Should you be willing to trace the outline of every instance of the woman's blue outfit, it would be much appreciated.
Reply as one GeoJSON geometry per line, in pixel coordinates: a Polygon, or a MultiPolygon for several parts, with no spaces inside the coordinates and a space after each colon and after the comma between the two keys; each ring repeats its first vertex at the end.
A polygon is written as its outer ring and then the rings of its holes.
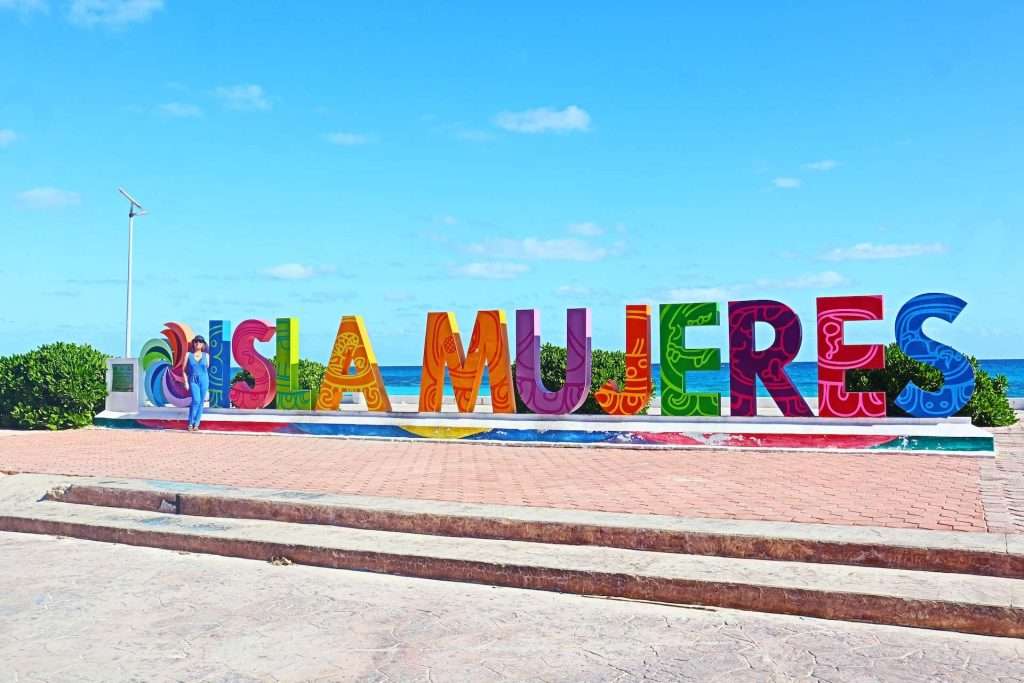
{"type": "Polygon", "coordinates": [[[203,353],[200,359],[196,359],[194,354],[189,352],[187,357],[186,374],[191,395],[191,403],[189,407],[189,427],[198,427],[202,417],[203,405],[209,394],[208,353],[203,353]]]}

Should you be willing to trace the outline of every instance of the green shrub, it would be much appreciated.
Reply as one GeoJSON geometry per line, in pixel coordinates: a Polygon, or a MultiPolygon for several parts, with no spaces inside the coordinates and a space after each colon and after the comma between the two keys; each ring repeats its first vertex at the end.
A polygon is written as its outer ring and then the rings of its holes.
{"type": "Polygon", "coordinates": [[[1004,426],[1014,424],[1017,420],[1016,414],[1009,402],[1007,397],[1009,384],[1008,378],[1004,375],[991,376],[985,371],[977,367],[977,361],[972,357],[970,358],[976,369],[976,389],[971,399],[960,414],[970,416],[974,424],[981,426],[1004,426]]]}
{"type": "MultiPolygon", "coordinates": [[[[620,389],[624,386],[626,370],[625,353],[621,351],[609,351],[594,349],[592,355],[591,390],[585,402],[575,413],[580,414],[604,414],[593,394],[609,379],[616,380],[620,389]]],[[[566,348],[546,343],[541,346],[540,356],[541,378],[546,388],[555,392],[564,384],[567,354],[566,348]]],[[[516,388],[517,413],[531,413],[523,402],[516,388]]],[[[513,378],[515,375],[515,363],[512,364],[513,378]]],[[[646,413],[647,407],[641,413],[646,413]]]]}
{"type": "Polygon", "coordinates": [[[325,365],[316,361],[305,359],[300,359],[298,369],[299,385],[300,389],[308,389],[312,391],[312,400],[315,405],[326,369],[325,365]]]}
{"type": "Polygon", "coordinates": [[[91,424],[94,416],[102,410],[106,394],[106,356],[91,346],[67,343],[53,343],[23,354],[0,358],[0,424],[7,428],[53,430],[82,427],[91,424]]]}
{"type": "MultiPolygon", "coordinates": [[[[914,360],[901,351],[898,345],[894,343],[886,347],[886,367],[881,370],[855,371],[848,373],[847,386],[851,391],[884,391],[887,399],[887,413],[891,416],[906,416],[905,412],[895,405],[895,400],[904,387],[911,381],[925,391],[936,391],[942,386],[943,376],[936,368],[914,360]]],[[[974,357],[968,357],[974,370],[976,386],[971,399],[958,415],[971,417],[973,424],[980,426],[1003,426],[1016,423],[1016,416],[1007,398],[1008,382],[1006,377],[1001,375],[994,378],[981,368],[974,357]]]]}

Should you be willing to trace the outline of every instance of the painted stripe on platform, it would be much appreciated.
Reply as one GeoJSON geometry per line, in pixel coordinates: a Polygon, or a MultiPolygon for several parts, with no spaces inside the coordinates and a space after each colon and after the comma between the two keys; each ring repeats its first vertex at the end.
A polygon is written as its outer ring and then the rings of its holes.
{"type": "Polygon", "coordinates": [[[424,438],[433,439],[465,439],[489,432],[486,428],[440,426],[403,426],[402,429],[410,434],[424,438]]]}
{"type": "MultiPolygon", "coordinates": [[[[946,435],[942,436],[865,434],[730,432],[657,432],[598,429],[592,430],[564,429],[455,427],[451,425],[425,425],[331,422],[300,422],[209,419],[203,422],[203,430],[210,431],[291,434],[322,436],[409,439],[438,439],[508,443],[730,448],[743,449],[878,450],[926,452],[990,453],[994,451],[994,439],[989,436],[946,435]]],[[[119,417],[100,417],[94,421],[99,427],[185,430],[186,421],[178,419],[119,417]]]]}

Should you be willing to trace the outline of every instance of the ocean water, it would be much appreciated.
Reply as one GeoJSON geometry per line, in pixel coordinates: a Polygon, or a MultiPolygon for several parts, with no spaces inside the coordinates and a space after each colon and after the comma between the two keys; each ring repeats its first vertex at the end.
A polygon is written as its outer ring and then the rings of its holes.
{"type": "MultiPolygon", "coordinates": [[[[387,391],[394,395],[418,395],[421,370],[420,366],[382,366],[381,371],[387,391]]],[[[1024,359],[999,359],[997,360],[980,360],[979,364],[986,371],[993,375],[1006,375],[1009,381],[1009,395],[1013,397],[1024,397],[1024,359]]],[[[721,370],[714,372],[694,372],[687,375],[688,389],[697,392],[706,391],[719,392],[723,395],[729,395],[729,373],[728,364],[723,364],[721,370]]],[[[817,397],[817,366],[815,362],[797,362],[787,366],[790,376],[803,396],[808,397],[817,397]]],[[[656,389],[660,394],[660,376],[659,367],[655,363],[653,373],[656,389]]],[[[445,394],[453,395],[450,383],[446,375],[445,394]]],[[[489,394],[486,377],[481,392],[484,396],[489,394]]],[[[768,395],[758,382],[758,394],[764,396],[768,395]]]]}

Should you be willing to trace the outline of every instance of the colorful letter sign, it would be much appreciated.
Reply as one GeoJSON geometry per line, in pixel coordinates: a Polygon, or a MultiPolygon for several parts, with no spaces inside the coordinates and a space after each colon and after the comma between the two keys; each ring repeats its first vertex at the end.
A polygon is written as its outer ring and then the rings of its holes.
{"type": "Polygon", "coordinates": [[[611,415],[634,415],[640,413],[648,404],[652,391],[651,360],[651,311],[649,305],[626,305],[626,329],[625,378],[624,387],[621,392],[614,380],[609,380],[595,392],[595,400],[605,413],[611,415]]]}
{"type": "Polygon", "coordinates": [[[913,359],[935,367],[942,373],[944,380],[943,386],[935,392],[924,391],[911,382],[904,388],[895,400],[896,405],[909,414],[918,417],[944,417],[958,412],[965,406],[972,396],[975,386],[975,373],[970,363],[964,355],[943,344],[930,339],[922,330],[925,320],[936,317],[952,323],[967,304],[962,300],[949,294],[929,293],[916,296],[906,303],[897,315],[895,326],[896,339],[901,350],[913,359]]]}
{"type": "Polygon", "coordinates": [[[163,391],[163,376],[171,367],[173,360],[173,356],[170,346],[165,339],[156,338],[145,341],[139,354],[140,364],[144,375],[143,386],[147,399],[155,406],[161,407],[169,403],[163,391]]]}
{"type": "Polygon", "coordinates": [[[812,417],[813,413],[787,374],[785,368],[798,354],[802,340],[802,331],[799,319],[789,307],[779,302],[767,300],[729,302],[730,392],[730,414],[736,416],[757,416],[756,381],[759,377],[785,417],[812,417]],[[773,327],[776,335],[775,342],[767,348],[758,352],[755,342],[755,322],[765,322],[773,327]]]}
{"type": "Polygon", "coordinates": [[[540,349],[541,345],[540,314],[536,309],[517,310],[516,328],[517,348],[515,381],[520,397],[530,410],[538,414],[568,414],[573,412],[585,402],[591,386],[591,331],[590,310],[586,308],[575,308],[567,311],[567,343],[566,375],[564,385],[556,391],[551,391],[543,384],[540,365],[540,349]]]}
{"type": "Polygon", "coordinates": [[[691,393],[686,391],[686,372],[716,370],[721,367],[720,350],[716,348],[690,349],[686,347],[686,327],[719,325],[719,311],[717,303],[688,303],[684,304],[662,304],[660,308],[661,352],[662,414],[678,416],[717,416],[721,414],[720,392],[691,393]]]}
{"type": "Polygon", "coordinates": [[[420,412],[440,412],[442,405],[445,367],[448,369],[458,408],[462,412],[473,412],[483,379],[485,365],[488,370],[492,413],[515,413],[515,404],[510,361],[507,322],[504,310],[485,310],[478,313],[470,340],[468,355],[464,349],[454,313],[436,312],[428,314],[420,384],[419,407],[420,412]]]}
{"type": "Polygon", "coordinates": [[[170,367],[162,373],[161,384],[162,393],[167,402],[177,407],[185,407],[191,404],[191,395],[185,379],[185,367],[190,342],[195,336],[190,326],[184,323],[168,322],[162,332],[170,347],[172,360],[170,367]]]}
{"type": "Polygon", "coordinates": [[[274,361],[276,376],[276,405],[278,409],[295,410],[312,410],[312,391],[299,387],[299,323],[296,317],[283,317],[276,320],[276,352],[274,361]]]}
{"type": "MultiPolygon", "coordinates": [[[[541,367],[540,312],[535,309],[517,309],[515,374],[511,370],[508,321],[502,309],[479,310],[467,348],[452,312],[430,312],[427,317],[418,402],[419,412],[441,412],[447,371],[460,413],[476,412],[486,373],[492,413],[516,413],[516,394],[529,411],[541,415],[569,415],[581,407],[592,392],[591,310],[577,307],[566,312],[566,377],[545,377],[541,367]]],[[[351,315],[342,317],[318,395],[299,385],[299,325],[297,317],[278,317],[276,324],[251,318],[233,330],[230,321],[209,320],[210,406],[261,409],[274,405],[277,409],[339,411],[345,391],[362,393],[369,410],[391,412],[392,406],[362,317],[351,315]],[[254,378],[253,387],[241,382],[230,385],[233,359],[254,378]],[[256,351],[255,342],[277,342],[272,362],[256,351]]],[[[759,379],[786,417],[814,417],[786,370],[802,348],[801,320],[788,305],[770,299],[728,302],[731,415],[747,417],[757,416],[757,384],[759,379]],[[774,330],[774,342],[759,351],[755,338],[756,323],[766,323],[774,330]]],[[[881,418],[886,416],[887,398],[884,392],[853,392],[846,389],[846,373],[851,370],[884,368],[884,346],[845,344],[845,324],[883,319],[882,295],[826,297],[817,299],[818,416],[833,418],[881,418]]],[[[975,390],[974,366],[965,355],[926,336],[922,327],[930,317],[953,323],[967,304],[953,295],[930,292],[914,297],[901,308],[895,320],[896,342],[907,356],[940,370],[944,384],[929,392],[911,382],[894,398],[896,406],[912,416],[927,418],[947,417],[963,409],[975,390]]],[[[719,325],[719,303],[661,303],[659,313],[662,417],[720,416],[721,400],[719,392],[687,392],[687,373],[719,370],[722,352],[717,348],[687,348],[686,328],[719,325]]],[[[645,411],[652,393],[652,352],[651,305],[626,305],[625,377],[622,387],[610,379],[592,393],[597,404],[609,416],[633,416],[645,411]]],[[[183,375],[193,330],[182,322],[167,322],[159,338],[146,340],[139,353],[144,395],[153,406],[187,407],[191,400],[183,375]]]]}
{"type": "Polygon", "coordinates": [[[846,387],[846,371],[858,369],[879,369],[885,366],[884,346],[878,345],[845,345],[844,340],[844,323],[848,321],[860,321],[881,320],[883,315],[883,298],[879,296],[822,297],[817,300],[819,417],[886,417],[886,398],[884,392],[849,392],[846,387]]]}
{"type": "Polygon", "coordinates": [[[361,316],[344,316],[341,320],[317,401],[316,410],[339,410],[344,392],[358,392],[364,395],[369,411],[391,412],[392,407],[384,385],[371,343],[361,316]],[[355,368],[355,373],[348,372],[353,364],[355,368]]]}
{"type": "Polygon", "coordinates": [[[274,364],[254,350],[255,340],[266,342],[272,339],[276,331],[276,326],[264,320],[250,319],[241,323],[236,330],[232,342],[233,355],[243,370],[248,371],[255,381],[252,388],[244,381],[237,382],[230,388],[230,396],[232,404],[239,408],[258,409],[267,407],[274,401],[276,393],[276,381],[274,364]]]}
{"type": "Polygon", "coordinates": [[[210,381],[209,402],[211,407],[230,408],[231,359],[231,322],[221,320],[210,320],[209,325],[209,352],[210,356],[209,377],[210,381]]]}

